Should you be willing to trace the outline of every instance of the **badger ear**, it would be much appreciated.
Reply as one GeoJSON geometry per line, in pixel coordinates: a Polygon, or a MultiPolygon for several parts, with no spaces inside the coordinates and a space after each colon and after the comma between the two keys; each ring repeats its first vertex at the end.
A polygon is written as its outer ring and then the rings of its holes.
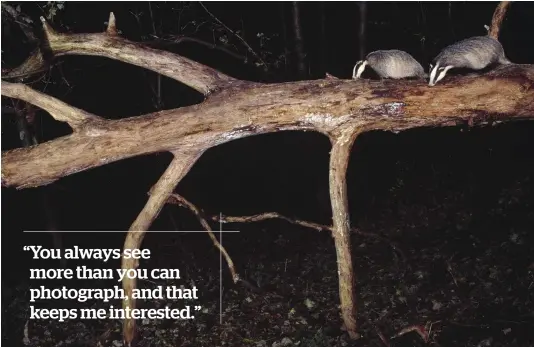
{"type": "Polygon", "coordinates": [[[432,70],[433,66],[433,65],[431,62],[429,65],[429,70],[432,70]]]}

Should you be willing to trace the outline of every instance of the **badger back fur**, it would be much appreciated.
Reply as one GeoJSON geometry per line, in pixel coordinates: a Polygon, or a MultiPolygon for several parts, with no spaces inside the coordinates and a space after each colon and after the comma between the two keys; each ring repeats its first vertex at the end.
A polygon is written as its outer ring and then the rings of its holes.
{"type": "Polygon", "coordinates": [[[369,53],[365,60],[357,62],[353,70],[353,79],[361,78],[360,77],[364,70],[366,65],[368,65],[382,78],[388,78],[397,79],[417,77],[422,78],[426,77],[424,70],[420,63],[416,60],[408,53],[400,50],[380,50],[369,53]]]}
{"type": "Polygon", "coordinates": [[[444,77],[447,71],[452,68],[464,68],[476,70],[480,70],[494,64],[512,64],[505,56],[504,50],[500,42],[488,36],[475,36],[455,43],[443,49],[440,53],[434,60],[430,67],[430,76],[429,85],[432,86],[444,77]]]}

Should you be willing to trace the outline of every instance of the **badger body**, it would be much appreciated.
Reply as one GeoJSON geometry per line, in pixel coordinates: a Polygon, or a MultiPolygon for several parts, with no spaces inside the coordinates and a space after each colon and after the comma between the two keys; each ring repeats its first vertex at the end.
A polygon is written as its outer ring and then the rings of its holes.
{"type": "Polygon", "coordinates": [[[433,86],[445,76],[448,70],[455,68],[465,68],[475,70],[480,70],[495,64],[512,64],[505,56],[504,50],[500,42],[488,36],[475,36],[455,43],[443,49],[430,66],[429,81],[429,85],[433,86]]]}
{"type": "Polygon", "coordinates": [[[370,53],[367,55],[365,60],[357,62],[353,69],[353,79],[359,79],[365,68],[368,64],[381,78],[389,78],[396,79],[420,77],[425,79],[426,75],[423,68],[419,62],[406,52],[399,50],[379,50],[370,53]]]}

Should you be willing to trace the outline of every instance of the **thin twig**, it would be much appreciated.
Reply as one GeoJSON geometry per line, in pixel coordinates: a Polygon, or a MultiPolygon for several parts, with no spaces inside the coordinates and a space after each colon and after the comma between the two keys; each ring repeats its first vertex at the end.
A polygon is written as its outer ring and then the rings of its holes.
{"type": "MultiPolygon", "coordinates": [[[[276,212],[267,212],[248,216],[237,216],[213,215],[206,218],[216,222],[231,223],[242,223],[257,222],[272,219],[280,219],[292,224],[301,226],[307,228],[313,229],[317,231],[327,231],[332,232],[333,228],[331,226],[288,217],[276,212]]],[[[404,261],[406,261],[406,256],[400,247],[386,238],[376,233],[365,232],[353,227],[350,229],[351,233],[373,238],[374,238],[389,244],[392,249],[400,254],[404,261]]],[[[167,201],[167,203],[176,204],[180,205],[181,204],[171,197],[167,201]]]]}
{"type": "Polygon", "coordinates": [[[222,215],[221,217],[217,216],[212,216],[211,219],[215,221],[220,221],[224,223],[241,223],[262,221],[270,219],[281,219],[293,224],[321,231],[325,230],[332,231],[332,227],[298,219],[293,219],[282,215],[276,212],[267,212],[263,213],[249,216],[226,216],[222,215]]]}
{"type": "Polygon", "coordinates": [[[264,60],[255,52],[252,48],[242,37],[227,26],[213,14],[206,8],[202,2],[199,2],[200,4],[206,12],[207,13],[226,30],[239,39],[244,45],[251,54],[258,60],[259,60],[264,67],[265,71],[267,71],[268,67],[264,60]]]}
{"type": "Polygon", "coordinates": [[[179,194],[174,193],[170,195],[169,200],[173,200],[173,202],[177,204],[190,210],[197,218],[202,227],[207,231],[209,236],[213,243],[221,252],[225,258],[232,276],[234,283],[237,283],[240,279],[239,275],[235,269],[234,263],[229,255],[223,246],[222,246],[214,235],[211,227],[207,221],[203,211],[202,211],[193,204],[179,194]]]}

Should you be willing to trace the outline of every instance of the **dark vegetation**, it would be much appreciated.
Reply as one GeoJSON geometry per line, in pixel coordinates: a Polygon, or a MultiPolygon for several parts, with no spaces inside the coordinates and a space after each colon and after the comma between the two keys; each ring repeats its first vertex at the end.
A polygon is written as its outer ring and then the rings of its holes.
{"type": "MultiPolygon", "coordinates": [[[[194,321],[152,321],[139,323],[142,346],[279,346],[290,342],[304,346],[385,346],[380,334],[388,339],[409,326],[423,326],[430,334],[429,345],[444,346],[534,346],[534,126],[530,121],[475,128],[416,129],[397,134],[372,132],[362,135],[354,145],[348,175],[352,224],[363,232],[381,237],[357,234],[352,237],[357,283],[361,340],[351,342],[340,328],[335,249],[329,234],[290,225],[282,221],[224,225],[224,229],[240,229],[240,234],[224,234],[224,244],[241,274],[262,291],[257,293],[232,283],[227,269],[223,267],[223,324],[219,323],[219,253],[205,234],[148,234],[143,245],[152,250],[152,259],[142,266],[180,268],[185,286],[197,285],[204,311],[194,321]]],[[[268,66],[267,73],[238,39],[219,25],[199,3],[113,3],[78,3],[48,6],[44,3],[9,3],[34,21],[42,14],[57,11],[50,20],[56,27],[77,32],[102,32],[110,11],[114,11],[125,37],[177,52],[242,79],[268,81],[294,80],[299,78],[290,3],[204,3],[207,9],[233,31],[237,31],[268,66]],[[185,35],[211,42],[248,59],[246,63],[224,51],[211,49],[193,42],[169,44],[170,35],[185,35]]],[[[164,170],[171,156],[162,154],[129,159],[67,177],[49,186],[24,190],[2,188],[2,342],[11,346],[21,345],[28,316],[28,268],[36,266],[21,246],[31,244],[53,245],[49,234],[23,234],[21,230],[47,230],[52,217],[60,230],[126,230],[146,201],[146,193],[164,170]],[[42,192],[49,194],[47,209],[42,208],[42,192]]],[[[242,139],[208,150],[176,190],[209,214],[247,215],[269,211],[330,225],[327,164],[330,145],[327,139],[317,134],[289,132],[242,139]]],[[[183,86],[162,77],[160,98],[155,74],[111,60],[78,56],[64,58],[33,86],[75,106],[108,118],[121,118],[196,103],[199,98],[183,86]]],[[[366,51],[395,47],[410,52],[425,66],[441,47],[461,38],[484,33],[483,24],[489,24],[496,3],[375,3],[368,3],[366,51]]],[[[356,3],[300,3],[307,79],[322,78],[325,72],[347,79],[358,56],[358,7],[356,3]]],[[[120,346],[120,321],[29,321],[28,334],[31,346],[120,346]]],[[[499,37],[510,60],[519,63],[534,63],[534,38],[529,34],[534,12],[533,3],[517,3],[511,5],[499,37]]],[[[17,22],[2,11],[2,68],[19,64],[32,51],[17,22]]],[[[197,230],[201,227],[189,211],[168,204],[150,230],[197,230]]],[[[63,233],[64,246],[122,248],[124,234],[63,233]]],[[[40,110],[36,115],[36,136],[43,142],[68,133],[70,129],[40,110]]],[[[21,146],[14,115],[4,115],[4,108],[13,106],[10,100],[2,98],[2,150],[21,146]]],[[[412,332],[390,341],[391,346],[425,346],[419,334],[412,332]]],[[[57,267],[57,263],[49,261],[38,266],[57,267]]],[[[141,288],[157,284],[140,280],[141,288]]],[[[110,283],[79,283],[83,287],[110,283]]],[[[145,301],[140,307],[162,303],[145,301]]]]}

